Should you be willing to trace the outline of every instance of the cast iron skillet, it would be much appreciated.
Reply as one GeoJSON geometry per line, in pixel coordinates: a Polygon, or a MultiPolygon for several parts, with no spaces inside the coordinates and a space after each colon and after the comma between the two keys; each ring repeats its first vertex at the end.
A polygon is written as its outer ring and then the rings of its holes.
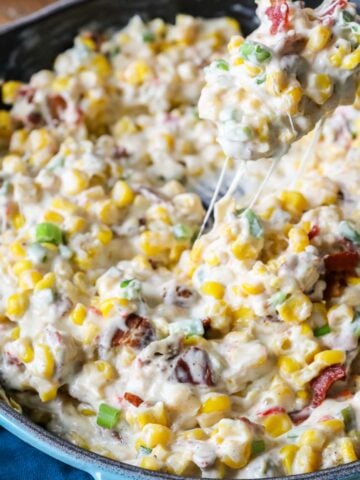
{"type": "MultiPolygon", "coordinates": [[[[28,80],[31,74],[43,68],[50,68],[56,55],[71,45],[73,38],[82,27],[92,25],[99,29],[118,28],[126,24],[132,15],[139,14],[145,19],[161,16],[168,21],[172,21],[178,12],[207,17],[226,15],[232,16],[240,20],[244,33],[248,33],[256,27],[255,6],[253,0],[83,0],[66,0],[59,4],[46,8],[35,14],[9,25],[0,28],[0,78],[28,80]]],[[[0,425],[31,445],[58,459],[90,474],[97,480],[145,480],[169,479],[178,480],[182,477],[148,471],[103,457],[94,453],[88,452],[45,430],[0,401],[0,425]]],[[[310,474],[286,477],[289,480],[360,480],[360,461],[343,466],[310,474]]],[[[320,1],[308,0],[307,5],[316,6],[320,1]]]]}

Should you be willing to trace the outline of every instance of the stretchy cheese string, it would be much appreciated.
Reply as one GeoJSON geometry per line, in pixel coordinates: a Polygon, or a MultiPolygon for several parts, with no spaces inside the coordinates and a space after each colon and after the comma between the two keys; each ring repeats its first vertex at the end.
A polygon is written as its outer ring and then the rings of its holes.
{"type": "Polygon", "coordinates": [[[235,176],[226,193],[224,197],[224,198],[228,198],[230,197],[234,194],[238,187],[240,181],[246,172],[246,168],[247,164],[246,161],[241,161],[241,162],[238,168],[235,176]]]}
{"type": "Polygon", "coordinates": [[[252,200],[248,208],[252,209],[258,200],[260,196],[264,190],[270,179],[275,169],[281,158],[282,157],[279,157],[272,160],[272,163],[263,181],[259,187],[252,200]]]}
{"type": "Polygon", "coordinates": [[[223,182],[225,175],[229,162],[229,157],[226,157],[218,180],[208,208],[204,219],[197,237],[198,238],[201,236],[205,229],[210,217],[212,213],[216,202],[223,182]]]}

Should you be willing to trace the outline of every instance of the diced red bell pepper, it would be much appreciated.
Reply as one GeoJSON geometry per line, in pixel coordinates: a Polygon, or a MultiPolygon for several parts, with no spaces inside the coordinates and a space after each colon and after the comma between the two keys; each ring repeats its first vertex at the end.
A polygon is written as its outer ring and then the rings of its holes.
{"type": "Polygon", "coordinates": [[[136,407],[140,406],[143,402],[144,402],[142,398],[141,398],[135,394],[129,392],[125,392],[124,397],[125,400],[130,403],[136,407]]]}
{"type": "Polygon", "coordinates": [[[309,240],[311,240],[320,234],[320,229],[318,225],[314,225],[311,229],[308,235],[309,240]]]}
{"type": "Polygon", "coordinates": [[[272,35],[274,35],[280,32],[288,29],[290,24],[289,19],[289,7],[286,0],[272,0],[270,7],[266,9],[265,13],[271,22],[272,23],[270,31],[272,35]]]}

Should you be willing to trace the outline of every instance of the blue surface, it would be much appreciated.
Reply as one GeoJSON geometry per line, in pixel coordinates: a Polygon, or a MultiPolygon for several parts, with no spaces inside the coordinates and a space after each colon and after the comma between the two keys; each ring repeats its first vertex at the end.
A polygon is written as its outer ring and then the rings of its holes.
{"type": "Polygon", "coordinates": [[[0,427],[0,480],[91,480],[91,476],[86,473],[79,471],[44,454],[30,446],[0,427]]]}

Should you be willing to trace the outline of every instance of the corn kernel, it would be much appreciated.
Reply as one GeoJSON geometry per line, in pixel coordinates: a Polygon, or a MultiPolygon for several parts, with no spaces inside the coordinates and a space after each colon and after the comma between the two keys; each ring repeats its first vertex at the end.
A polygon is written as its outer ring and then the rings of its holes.
{"type": "Polygon", "coordinates": [[[152,73],[152,71],[148,64],[141,60],[133,62],[129,64],[124,73],[125,81],[134,86],[138,86],[144,83],[149,77],[152,73]]]}
{"type": "Polygon", "coordinates": [[[30,340],[26,338],[25,338],[21,340],[20,340],[18,345],[19,351],[19,357],[21,361],[25,363],[29,363],[33,361],[34,355],[34,351],[30,340]]]}
{"type": "Polygon", "coordinates": [[[282,71],[279,70],[269,73],[266,77],[265,87],[268,93],[272,95],[277,96],[281,95],[285,90],[288,84],[287,75],[282,71]]]}
{"type": "Polygon", "coordinates": [[[301,435],[297,443],[300,447],[306,445],[310,446],[316,450],[320,450],[322,449],[326,439],[323,433],[319,430],[310,428],[310,429],[305,430],[301,435]]]}
{"type": "Polygon", "coordinates": [[[235,241],[232,245],[231,247],[231,251],[234,256],[239,260],[254,260],[256,259],[258,255],[258,251],[257,250],[252,244],[248,243],[243,243],[239,241],[235,241]]]}
{"type": "Polygon", "coordinates": [[[115,371],[113,367],[110,363],[106,361],[98,360],[99,361],[95,361],[95,365],[98,371],[101,373],[105,380],[109,380],[109,381],[114,379],[116,375],[115,376],[115,371]]]}
{"type": "Polygon", "coordinates": [[[282,435],[288,431],[292,428],[292,423],[290,418],[287,414],[283,413],[278,413],[274,414],[271,414],[266,417],[263,422],[263,425],[265,429],[266,433],[272,437],[277,437],[282,435]]]}
{"type": "Polygon", "coordinates": [[[72,169],[67,172],[62,185],[62,190],[65,195],[76,195],[83,191],[87,188],[89,184],[89,180],[88,175],[84,172],[76,169],[72,169]]]}
{"type": "Polygon", "coordinates": [[[119,298],[111,298],[103,301],[100,305],[100,310],[103,316],[106,317],[110,316],[114,308],[125,307],[127,306],[129,302],[127,299],[119,298]]]}
{"type": "Polygon", "coordinates": [[[108,228],[104,226],[104,227],[99,228],[99,230],[97,234],[97,238],[103,245],[107,245],[112,240],[113,236],[112,230],[108,228]]]}
{"type": "Polygon", "coordinates": [[[327,366],[330,366],[336,364],[341,364],[345,362],[346,356],[344,351],[340,350],[327,350],[320,352],[315,355],[315,361],[316,361],[323,364],[327,366]]]}
{"type": "Polygon", "coordinates": [[[44,220],[48,222],[57,223],[55,224],[60,224],[64,221],[64,217],[60,214],[54,211],[48,211],[44,213],[44,220]]]}
{"type": "Polygon", "coordinates": [[[201,289],[202,293],[205,295],[211,296],[216,299],[222,299],[224,295],[225,291],[225,288],[221,283],[212,281],[207,281],[202,284],[201,289]]]}
{"type": "Polygon", "coordinates": [[[139,462],[139,466],[144,469],[154,471],[158,471],[162,468],[161,467],[158,460],[155,457],[151,456],[142,456],[139,462]]]}
{"type": "Polygon", "coordinates": [[[39,392],[39,396],[41,401],[45,403],[51,401],[55,399],[57,395],[58,387],[54,386],[53,386],[45,390],[43,390],[39,392]]]}
{"type": "Polygon", "coordinates": [[[309,473],[313,472],[319,468],[321,458],[320,453],[316,451],[310,446],[303,445],[296,454],[294,460],[292,468],[294,474],[309,473]]]}
{"type": "Polygon", "coordinates": [[[136,125],[130,117],[126,116],[123,116],[115,125],[113,131],[115,138],[120,138],[124,135],[128,135],[136,133],[138,129],[137,129],[136,125]]]}
{"type": "Polygon", "coordinates": [[[240,48],[240,46],[244,43],[244,39],[243,37],[239,35],[234,35],[236,36],[232,36],[229,43],[227,48],[228,48],[229,53],[231,53],[235,51],[236,50],[237,52],[240,48]]]}
{"type": "Polygon", "coordinates": [[[14,328],[10,331],[10,339],[14,341],[19,339],[21,332],[21,330],[19,326],[18,326],[14,328]]]}
{"type": "Polygon", "coordinates": [[[55,367],[55,361],[51,350],[49,346],[45,344],[37,344],[35,347],[35,359],[37,370],[39,375],[48,379],[52,377],[54,373],[55,367]]]}
{"type": "Polygon", "coordinates": [[[19,173],[24,173],[26,169],[25,163],[24,162],[20,156],[13,154],[9,154],[4,157],[2,161],[2,167],[4,171],[4,172],[12,174],[19,173]]]}
{"type": "Polygon", "coordinates": [[[139,438],[136,445],[147,447],[145,448],[153,448],[157,446],[157,445],[161,445],[165,447],[170,441],[172,437],[172,431],[168,427],[161,425],[148,423],[142,430],[140,440],[139,438]]]}
{"type": "Polygon", "coordinates": [[[12,222],[15,229],[18,230],[24,226],[26,221],[24,216],[20,213],[18,213],[14,215],[12,222]]]}
{"type": "Polygon", "coordinates": [[[100,329],[97,325],[93,323],[89,323],[86,327],[84,331],[83,341],[84,345],[91,345],[96,337],[98,336],[100,329]]]}
{"type": "Polygon", "coordinates": [[[13,242],[10,247],[10,252],[16,257],[22,257],[26,256],[26,251],[25,249],[20,242],[13,242]]]}
{"type": "Polygon", "coordinates": [[[303,96],[303,89],[299,86],[294,86],[296,87],[291,87],[284,92],[286,93],[284,93],[287,97],[289,104],[289,111],[290,115],[294,115],[297,113],[298,107],[299,104],[303,96]]]}
{"type": "Polygon", "coordinates": [[[339,440],[341,453],[344,463],[349,463],[358,460],[357,456],[355,452],[354,446],[351,439],[347,437],[346,437],[339,440]]]}
{"type": "Polygon", "coordinates": [[[19,275],[19,285],[20,289],[25,290],[33,290],[36,285],[42,278],[42,274],[39,272],[35,270],[26,270],[19,275]]]}
{"type": "Polygon", "coordinates": [[[264,285],[261,283],[245,283],[241,285],[241,290],[247,295],[258,295],[264,292],[265,290],[264,285]]]}
{"type": "Polygon", "coordinates": [[[302,366],[296,360],[290,357],[286,356],[281,356],[283,357],[279,357],[278,364],[279,368],[282,373],[287,374],[292,373],[299,370],[302,366]]]}
{"type": "Polygon", "coordinates": [[[6,315],[10,317],[19,317],[23,316],[27,309],[29,304],[28,295],[24,292],[10,295],[7,300],[6,315]]]}
{"type": "Polygon", "coordinates": [[[249,63],[244,64],[245,70],[249,76],[253,78],[261,74],[263,70],[262,69],[261,67],[249,64],[249,63]]]}
{"type": "Polygon", "coordinates": [[[358,48],[352,53],[347,55],[344,59],[341,66],[344,69],[348,70],[352,70],[358,67],[360,63],[360,48],[358,48]]]}
{"type": "Polygon", "coordinates": [[[164,234],[162,232],[146,231],[141,234],[140,241],[140,247],[143,252],[148,256],[154,256],[162,254],[166,252],[171,248],[172,244],[172,236],[164,234]]]}
{"type": "Polygon", "coordinates": [[[179,433],[178,437],[185,440],[204,440],[208,438],[205,432],[200,428],[195,428],[193,429],[184,431],[179,433]]]}
{"type": "Polygon", "coordinates": [[[75,307],[71,313],[70,317],[72,321],[75,325],[82,325],[84,322],[87,314],[87,310],[85,306],[81,303],[77,303],[75,307]]]}
{"type": "Polygon", "coordinates": [[[311,31],[306,47],[309,50],[314,53],[321,51],[325,48],[331,36],[331,29],[327,27],[322,25],[318,25],[311,31]]]}
{"type": "Polygon", "coordinates": [[[307,319],[311,315],[312,307],[312,303],[310,299],[305,295],[300,292],[297,294],[292,296],[287,300],[277,307],[277,309],[280,319],[286,322],[300,323],[307,319]]]}
{"type": "Polygon", "coordinates": [[[74,213],[76,211],[77,207],[76,205],[71,202],[60,197],[57,197],[53,199],[51,204],[52,208],[70,213],[74,213]]]}
{"type": "Polygon", "coordinates": [[[2,99],[4,104],[6,104],[10,105],[14,103],[17,95],[22,85],[22,83],[17,81],[6,81],[2,86],[2,99]]]}
{"type": "Polygon", "coordinates": [[[202,404],[200,411],[201,414],[206,414],[216,412],[225,412],[231,408],[231,402],[228,395],[217,394],[219,395],[208,397],[202,404]]]}
{"type": "Polygon", "coordinates": [[[344,429],[344,424],[343,420],[334,418],[329,419],[321,421],[320,424],[322,427],[333,434],[337,434],[343,431],[344,429]]]}
{"type": "Polygon", "coordinates": [[[300,253],[304,251],[310,244],[309,238],[307,232],[301,228],[297,227],[296,228],[292,228],[289,232],[289,245],[292,251],[296,253],[300,253]]]}
{"type": "Polygon", "coordinates": [[[100,78],[104,78],[108,77],[111,73],[112,69],[110,63],[105,56],[100,54],[95,54],[91,59],[89,63],[89,67],[96,72],[96,73],[100,78]]]}
{"type": "Polygon", "coordinates": [[[282,191],[279,197],[281,204],[282,209],[283,209],[294,215],[301,215],[308,207],[308,203],[304,196],[300,192],[294,191],[282,191]]]}
{"type": "Polygon", "coordinates": [[[119,208],[123,208],[128,206],[134,202],[135,196],[134,192],[126,182],[122,180],[116,181],[116,183],[112,191],[112,197],[116,204],[119,208]]]}
{"type": "Polygon", "coordinates": [[[98,214],[100,219],[104,224],[109,225],[116,223],[119,217],[119,211],[117,206],[113,200],[106,200],[101,203],[100,208],[98,214]]]}
{"type": "Polygon", "coordinates": [[[44,290],[45,289],[51,289],[55,286],[55,282],[56,278],[54,272],[48,272],[42,279],[36,283],[35,290],[36,291],[44,290]]]}
{"type": "Polygon", "coordinates": [[[280,456],[284,470],[287,475],[291,475],[292,473],[292,466],[295,456],[299,449],[296,445],[284,445],[280,450],[280,456]]]}
{"type": "Polygon", "coordinates": [[[10,137],[12,130],[12,123],[11,118],[9,112],[8,112],[4,110],[0,110],[0,138],[4,138],[7,139],[10,137]]]}

